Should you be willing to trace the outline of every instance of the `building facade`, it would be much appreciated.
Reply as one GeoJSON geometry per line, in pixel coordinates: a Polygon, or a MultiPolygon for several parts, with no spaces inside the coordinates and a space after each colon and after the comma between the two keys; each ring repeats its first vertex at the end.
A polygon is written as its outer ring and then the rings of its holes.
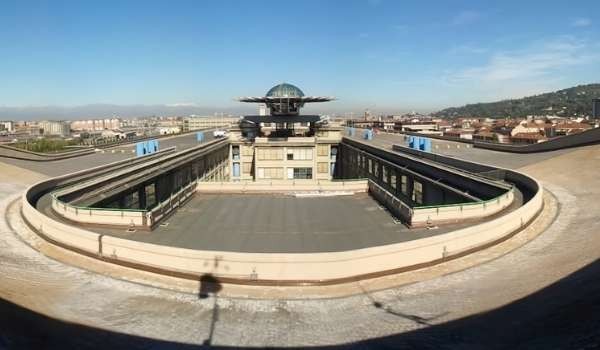
{"type": "Polygon", "coordinates": [[[331,180],[334,174],[338,151],[338,146],[341,140],[341,127],[333,126],[319,116],[305,116],[299,114],[299,110],[306,102],[324,102],[332,98],[314,97],[305,98],[301,90],[291,84],[281,84],[272,88],[264,98],[258,97],[244,98],[240,101],[264,103],[269,111],[277,111],[268,115],[246,116],[235,126],[230,129],[230,174],[232,181],[285,181],[308,180],[331,180]]]}
{"type": "Polygon", "coordinates": [[[65,121],[43,121],[39,123],[39,127],[42,131],[43,135],[58,136],[70,136],[70,123],[65,121]]]}
{"type": "Polygon", "coordinates": [[[14,122],[12,121],[0,121],[0,130],[3,130],[9,133],[11,133],[15,131],[14,122]]]}
{"type": "Polygon", "coordinates": [[[238,117],[220,117],[198,116],[190,116],[183,119],[183,131],[185,132],[197,130],[216,128],[224,128],[228,127],[240,121],[238,117]]]}
{"type": "Polygon", "coordinates": [[[81,120],[71,122],[71,129],[75,131],[91,131],[114,130],[118,130],[121,126],[121,120],[118,118],[109,118],[105,119],[81,120]]]}

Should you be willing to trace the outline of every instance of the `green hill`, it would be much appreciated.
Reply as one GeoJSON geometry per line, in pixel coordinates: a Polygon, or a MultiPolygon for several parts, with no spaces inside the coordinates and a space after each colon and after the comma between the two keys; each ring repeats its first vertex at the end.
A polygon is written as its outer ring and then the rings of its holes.
{"type": "Polygon", "coordinates": [[[489,117],[493,118],[514,117],[525,117],[529,115],[539,116],[550,115],[567,116],[565,117],[591,115],[592,111],[592,99],[596,98],[600,98],[600,84],[590,84],[588,85],[582,85],[549,93],[542,94],[518,99],[512,99],[489,103],[484,103],[470,104],[460,107],[451,107],[434,113],[435,116],[442,117],[489,117]]]}

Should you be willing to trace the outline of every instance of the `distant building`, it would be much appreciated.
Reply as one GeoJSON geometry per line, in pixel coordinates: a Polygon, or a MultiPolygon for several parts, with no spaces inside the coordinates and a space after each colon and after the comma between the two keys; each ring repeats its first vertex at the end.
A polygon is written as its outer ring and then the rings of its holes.
{"type": "Polygon", "coordinates": [[[443,135],[449,137],[471,140],[473,139],[473,136],[474,130],[470,129],[450,129],[446,131],[445,131],[443,135]]]}
{"type": "Polygon", "coordinates": [[[39,123],[39,127],[42,131],[44,136],[45,135],[62,136],[66,136],[70,135],[70,123],[63,121],[43,121],[39,123]]]}
{"type": "Polygon", "coordinates": [[[548,139],[540,132],[521,132],[511,136],[511,142],[514,144],[533,144],[546,141],[548,139]]]}
{"type": "Polygon", "coordinates": [[[192,116],[184,118],[183,123],[183,132],[205,129],[225,127],[229,127],[233,124],[239,122],[239,117],[209,117],[195,116],[192,116]]]}
{"type": "Polygon", "coordinates": [[[538,123],[530,121],[521,121],[518,125],[513,128],[511,132],[511,136],[514,136],[518,134],[533,134],[538,133],[541,131],[543,131],[546,126],[545,124],[538,123]]]}
{"type": "Polygon", "coordinates": [[[106,119],[80,120],[71,122],[71,129],[75,131],[91,131],[114,130],[119,129],[121,125],[121,120],[117,118],[108,118],[106,119]]]}
{"type": "Polygon", "coordinates": [[[594,99],[593,102],[593,106],[592,117],[596,119],[600,119],[600,99],[594,99]]]}
{"type": "Polygon", "coordinates": [[[181,132],[181,128],[178,126],[163,126],[158,128],[160,136],[161,135],[176,134],[181,132]]]}
{"type": "Polygon", "coordinates": [[[4,130],[10,133],[14,132],[15,128],[14,127],[14,122],[12,121],[0,121],[0,130],[4,130]]]}
{"type": "MultiPolygon", "coordinates": [[[[566,122],[558,123],[553,126],[555,136],[569,135],[584,131],[591,128],[591,125],[573,121],[571,122],[566,122]]],[[[548,136],[550,135],[545,135],[548,136]]]]}

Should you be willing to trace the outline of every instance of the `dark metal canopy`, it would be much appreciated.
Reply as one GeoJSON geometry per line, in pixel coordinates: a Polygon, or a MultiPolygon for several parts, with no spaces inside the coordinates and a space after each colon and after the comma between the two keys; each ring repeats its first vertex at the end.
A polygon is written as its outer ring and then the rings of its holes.
{"type": "Polygon", "coordinates": [[[289,101],[305,103],[310,102],[327,102],[336,99],[332,97],[314,96],[292,97],[273,97],[265,96],[263,97],[241,97],[237,100],[241,102],[260,103],[270,103],[282,101],[289,101]]]}
{"type": "Polygon", "coordinates": [[[249,116],[244,116],[243,120],[249,121],[253,123],[312,123],[320,121],[321,117],[317,115],[279,115],[275,116],[271,115],[266,116],[254,115],[249,116]]]}

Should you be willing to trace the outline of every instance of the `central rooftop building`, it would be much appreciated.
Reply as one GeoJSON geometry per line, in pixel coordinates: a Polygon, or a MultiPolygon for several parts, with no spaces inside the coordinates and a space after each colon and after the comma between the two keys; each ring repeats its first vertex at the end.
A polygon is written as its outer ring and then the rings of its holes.
{"type": "Polygon", "coordinates": [[[300,115],[300,109],[307,103],[332,101],[333,97],[305,96],[302,90],[291,84],[283,83],[273,87],[262,97],[242,97],[238,101],[265,104],[269,111],[269,115],[256,115],[244,116],[237,127],[232,128],[230,139],[231,143],[230,172],[232,181],[249,180],[261,181],[266,180],[328,180],[332,178],[335,168],[338,145],[341,140],[341,127],[329,125],[328,120],[318,115],[300,115]]]}

